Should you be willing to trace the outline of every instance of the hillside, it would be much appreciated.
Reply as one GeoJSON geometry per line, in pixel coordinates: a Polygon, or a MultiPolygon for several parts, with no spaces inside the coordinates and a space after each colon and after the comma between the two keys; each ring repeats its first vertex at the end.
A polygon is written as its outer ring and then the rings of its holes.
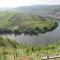
{"type": "Polygon", "coordinates": [[[6,36],[1,36],[0,34],[0,47],[12,48],[15,48],[19,46],[20,45],[13,40],[11,40],[6,36]]]}
{"type": "MultiPolygon", "coordinates": [[[[52,55],[52,54],[55,55],[60,54],[60,50],[59,52],[60,48],[59,50],[60,45],[60,41],[59,41],[55,43],[50,45],[36,46],[29,46],[28,44],[28,46],[21,44],[17,44],[16,42],[12,41],[11,40],[6,37],[8,36],[0,36],[0,60],[3,60],[1,59],[6,60],[17,60],[15,59],[20,60],[21,57],[24,56],[28,56],[32,58],[32,60],[40,60],[41,58],[41,56],[52,55]],[[42,49],[42,47],[43,47],[43,48],[42,49]]],[[[60,58],[55,58],[58,60],[60,58]]]]}

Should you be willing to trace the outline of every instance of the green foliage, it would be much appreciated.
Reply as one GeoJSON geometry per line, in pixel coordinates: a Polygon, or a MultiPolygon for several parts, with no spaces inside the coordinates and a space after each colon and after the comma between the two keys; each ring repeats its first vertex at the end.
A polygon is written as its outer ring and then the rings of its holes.
{"type": "Polygon", "coordinates": [[[16,41],[13,41],[4,36],[0,36],[0,59],[2,60],[6,60],[4,59],[9,60],[6,58],[9,58],[11,56],[15,58],[17,58],[21,56],[30,56],[34,59],[32,60],[39,59],[41,58],[39,57],[43,55],[41,54],[48,55],[46,54],[50,55],[55,54],[59,54],[60,52],[59,48],[60,46],[60,41],[57,42],[53,44],[48,45],[36,46],[29,46],[28,44],[28,46],[21,44],[17,44],[16,41]],[[57,49],[58,49],[58,50],[57,51],[57,49]]]}

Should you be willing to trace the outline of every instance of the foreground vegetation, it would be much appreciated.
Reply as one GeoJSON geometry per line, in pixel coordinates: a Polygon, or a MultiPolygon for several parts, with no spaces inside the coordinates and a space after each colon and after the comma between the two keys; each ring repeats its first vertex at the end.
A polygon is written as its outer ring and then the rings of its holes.
{"type": "MultiPolygon", "coordinates": [[[[60,54],[60,41],[57,42],[53,44],[49,45],[45,44],[47,45],[41,46],[28,46],[21,44],[16,43],[16,41],[12,40],[14,41],[12,41],[6,37],[2,36],[0,36],[0,60],[21,60],[19,59],[23,56],[27,56],[31,58],[30,60],[40,60],[41,58],[41,56],[52,55],[60,54]]],[[[58,60],[60,59],[55,59],[58,60]]]]}
{"type": "Polygon", "coordinates": [[[0,12],[0,34],[7,34],[5,33],[13,34],[11,33],[19,34],[24,33],[25,34],[34,35],[38,35],[40,33],[44,33],[49,31],[53,31],[58,25],[58,23],[57,22],[52,20],[53,19],[46,19],[39,16],[26,13],[16,12],[9,12],[5,11],[7,12],[0,12]]]}

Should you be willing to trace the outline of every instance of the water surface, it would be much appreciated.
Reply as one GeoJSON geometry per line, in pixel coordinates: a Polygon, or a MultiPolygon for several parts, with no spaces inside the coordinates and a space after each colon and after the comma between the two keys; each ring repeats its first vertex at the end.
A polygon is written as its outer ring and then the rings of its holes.
{"type": "Polygon", "coordinates": [[[33,36],[21,34],[22,35],[13,36],[15,35],[9,36],[7,36],[11,39],[17,40],[16,41],[16,42],[24,44],[35,45],[48,44],[54,43],[55,42],[60,39],[60,21],[58,22],[58,26],[55,30],[41,34],[43,33],[38,34],[40,35],[33,35],[33,36]]]}

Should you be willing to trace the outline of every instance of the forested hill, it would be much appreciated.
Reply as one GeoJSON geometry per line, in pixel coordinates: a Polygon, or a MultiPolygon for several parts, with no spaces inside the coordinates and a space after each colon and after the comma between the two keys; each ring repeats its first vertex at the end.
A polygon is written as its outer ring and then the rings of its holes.
{"type": "Polygon", "coordinates": [[[16,7],[15,9],[20,11],[31,12],[35,11],[36,13],[36,11],[42,13],[51,13],[55,14],[56,13],[60,13],[60,5],[33,5],[31,6],[26,6],[16,7]]]}

